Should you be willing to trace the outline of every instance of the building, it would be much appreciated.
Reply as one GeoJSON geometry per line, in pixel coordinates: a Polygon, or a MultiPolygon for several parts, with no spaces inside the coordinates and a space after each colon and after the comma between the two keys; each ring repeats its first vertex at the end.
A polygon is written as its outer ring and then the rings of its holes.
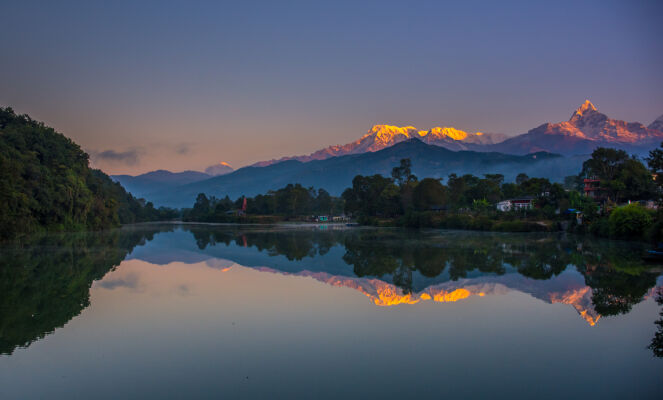
{"type": "Polygon", "coordinates": [[[512,208],[511,200],[503,200],[505,201],[498,202],[496,206],[497,210],[502,212],[506,212],[511,210],[512,208]]]}
{"type": "Polygon", "coordinates": [[[533,202],[534,198],[530,196],[524,196],[526,197],[517,198],[506,200],[499,202],[496,206],[497,210],[504,212],[515,210],[527,210],[533,208],[533,202]]]}
{"type": "Polygon", "coordinates": [[[533,207],[533,202],[534,198],[530,196],[525,196],[527,197],[523,197],[511,200],[512,208],[515,210],[532,209],[533,207]]]}
{"type": "Polygon", "coordinates": [[[589,178],[583,179],[584,187],[584,193],[585,195],[594,199],[598,199],[603,197],[602,189],[600,186],[600,180],[595,177],[591,177],[589,178]]]}

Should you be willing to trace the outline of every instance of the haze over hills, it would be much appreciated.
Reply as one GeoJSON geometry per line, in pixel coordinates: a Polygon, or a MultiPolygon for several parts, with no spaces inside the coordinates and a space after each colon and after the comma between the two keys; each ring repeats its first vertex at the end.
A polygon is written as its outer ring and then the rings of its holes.
{"type": "Polygon", "coordinates": [[[150,194],[156,191],[165,190],[179,186],[211,178],[212,175],[196,171],[171,172],[166,170],[158,170],[135,176],[127,175],[114,175],[110,178],[120,183],[124,188],[135,196],[141,198],[145,198],[150,200],[150,194]]]}
{"type": "Polygon", "coordinates": [[[227,162],[221,162],[205,169],[205,172],[193,171],[172,172],[165,170],[158,170],[135,176],[127,175],[114,175],[110,177],[119,183],[136,197],[149,199],[152,193],[160,191],[171,190],[179,186],[231,173],[234,170],[227,162]]]}
{"type": "Polygon", "coordinates": [[[234,199],[243,195],[252,196],[283,187],[291,183],[299,183],[307,187],[324,188],[333,195],[340,195],[345,188],[351,186],[352,180],[356,175],[367,175],[380,174],[389,176],[393,167],[397,165],[403,157],[412,159],[413,173],[420,177],[431,177],[446,178],[450,173],[463,174],[469,173],[480,176],[489,173],[503,173],[507,180],[513,180],[518,173],[524,172],[531,176],[548,177],[553,180],[560,181],[566,176],[579,173],[584,157],[573,157],[569,158],[543,152],[525,156],[511,155],[491,152],[483,153],[472,151],[452,151],[442,147],[427,144],[418,139],[412,139],[378,151],[355,154],[305,162],[290,160],[263,167],[251,166],[239,169],[233,173],[151,193],[146,197],[157,206],[191,207],[198,193],[220,197],[229,196],[234,199]]]}

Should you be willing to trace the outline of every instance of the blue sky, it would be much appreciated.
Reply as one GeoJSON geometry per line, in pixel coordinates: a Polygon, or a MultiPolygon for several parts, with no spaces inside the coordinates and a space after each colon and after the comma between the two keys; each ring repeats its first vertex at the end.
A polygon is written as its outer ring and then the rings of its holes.
{"type": "Polygon", "coordinates": [[[460,1],[456,2],[360,1],[108,2],[85,1],[40,2],[3,2],[0,18],[0,75],[0,103],[54,126],[93,154],[118,154],[96,161],[108,173],[137,173],[159,168],[175,170],[200,169],[222,160],[236,167],[260,160],[311,152],[327,145],[346,143],[360,137],[374,123],[413,125],[421,129],[447,124],[463,130],[520,134],[542,123],[564,120],[587,98],[610,117],[648,124],[663,112],[663,1],[460,1]]]}

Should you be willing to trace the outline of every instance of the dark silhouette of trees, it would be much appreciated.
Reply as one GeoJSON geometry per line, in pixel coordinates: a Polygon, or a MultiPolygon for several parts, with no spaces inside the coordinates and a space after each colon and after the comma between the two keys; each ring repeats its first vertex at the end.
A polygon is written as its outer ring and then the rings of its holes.
{"type": "Polygon", "coordinates": [[[24,115],[18,115],[10,108],[0,108],[0,239],[14,237],[19,234],[41,230],[74,230],[89,229],[96,230],[128,223],[153,220],[171,217],[175,214],[174,210],[154,208],[152,204],[136,199],[125,191],[119,183],[113,182],[105,173],[89,168],[89,156],[75,143],[53,129],[24,115]]]}

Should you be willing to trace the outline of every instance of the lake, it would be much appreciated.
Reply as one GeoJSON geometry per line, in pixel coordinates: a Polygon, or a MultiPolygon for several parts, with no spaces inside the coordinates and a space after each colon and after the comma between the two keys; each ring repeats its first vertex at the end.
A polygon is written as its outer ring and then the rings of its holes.
{"type": "Polygon", "coordinates": [[[37,235],[19,243],[0,244],[0,399],[141,398],[415,398],[608,398],[612,399],[661,398],[663,391],[663,359],[653,356],[661,341],[651,348],[661,307],[656,300],[663,287],[662,268],[642,262],[645,245],[560,234],[506,234],[434,230],[418,231],[337,226],[267,226],[147,224],[104,232],[37,235]]]}

